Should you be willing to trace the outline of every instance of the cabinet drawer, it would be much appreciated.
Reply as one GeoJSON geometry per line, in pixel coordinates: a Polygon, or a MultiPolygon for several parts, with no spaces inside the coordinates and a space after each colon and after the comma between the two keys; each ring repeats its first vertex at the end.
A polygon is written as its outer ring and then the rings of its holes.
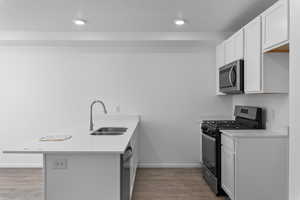
{"type": "Polygon", "coordinates": [[[235,148],[234,139],[225,135],[222,134],[221,137],[221,143],[223,147],[233,152],[235,151],[235,148]]]}

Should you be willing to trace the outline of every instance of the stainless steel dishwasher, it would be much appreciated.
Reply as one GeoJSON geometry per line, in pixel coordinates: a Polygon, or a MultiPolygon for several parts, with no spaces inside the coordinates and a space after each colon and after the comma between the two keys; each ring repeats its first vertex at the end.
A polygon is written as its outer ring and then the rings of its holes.
{"type": "Polygon", "coordinates": [[[120,179],[121,185],[121,200],[130,200],[130,182],[131,176],[130,172],[131,166],[131,159],[133,154],[133,150],[131,146],[128,146],[125,151],[124,154],[121,155],[121,181],[120,179]]]}

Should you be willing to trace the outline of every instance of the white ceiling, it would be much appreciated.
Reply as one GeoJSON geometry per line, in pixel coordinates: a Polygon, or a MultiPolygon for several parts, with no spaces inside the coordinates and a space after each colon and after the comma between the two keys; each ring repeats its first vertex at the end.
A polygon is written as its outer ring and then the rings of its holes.
{"type": "Polygon", "coordinates": [[[230,32],[235,31],[252,19],[277,0],[0,0],[0,31],[14,31],[18,30],[27,31],[40,31],[63,32],[81,31],[96,32],[172,32],[176,31],[195,32],[230,32]],[[190,24],[181,28],[175,27],[172,22],[175,18],[181,16],[188,20],[190,24]],[[80,28],[74,26],[71,21],[78,17],[86,18],[88,22],[87,26],[80,28]]]}

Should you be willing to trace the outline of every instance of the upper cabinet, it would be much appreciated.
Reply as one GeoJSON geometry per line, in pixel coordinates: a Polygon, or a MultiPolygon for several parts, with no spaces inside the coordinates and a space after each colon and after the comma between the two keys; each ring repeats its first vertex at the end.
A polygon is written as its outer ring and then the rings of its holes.
{"type": "Polygon", "coordinates": [[[219,91],[219,68],[225,65],[225,47],[224,42],[220,44],[216,47],[216,94],[219,95],[225,95],[219,91]]]}
{"type": "Polygon", "coordinates": [[[288,0],[280,0],[273,5],[273,6],[268,9],[261,15],[262,17],[262,42],[263,50],[266,51],[277,47],[283,45],[287,43],[289,39],[288,13],[288,0]]]}
{"type": "Polygon", "coordinates": [[[224,42],[220,44],[216,47],[216,65],[217,69],[225,65],[225,53],[224,49],[225,47],[224,42]]]}
{"type": "Polygon", "coordinates": [[[225,64],[227,64],[233,61],[235,56],[235,46],[234,42],[235,43],[233,38],[230,38],[226,40],[224,44],[225,52],[225,64]]]}
{"type": "Polygon", "coordinates": [[[224,42],[225,54],[225,64],[228,64],[234,61],[241,59],[243,59],[244,55],[244,33],[243,29],[242,29],[229,38],[229,39],[224,42]]]}
{"type": "Polygon", "coordinates": [[[242,28],[241,30],[237,32],[234,36],[235,40],[235,59],[233,60],[239,60],[244,58],[244,31],[242,28]]]}
{"type": "Polygon", "coordinates": [[[289,87],[289,53],[282,53],[278,52],[274,53],[262,53],[262,36],[261,17],[259,16],[253,20],[248,24],[244,28],[245,37],[244,52],[245,52],[244,59],[244,89],[246,94],[253,93],[288,93],[289,87]]]}
{"type": "Polygon", "coordinates": [[[244,48],[245,52],[244,61],[244,73],[245,71],[244,78],[244,88],[246,93],[253,93],[260,92],[262,89],[262,80],[261,82],[262,77],[261,62],[262,62],[261,57],[262,57],[261,52],[261,19],[262,18],[258,17],[245,26],[244,30],[245,34],[245,44],[244,48]]]}
{"type": "MultiPolygon", "coordinates": [[[[222,43],[223,46],[217,47],[217,79],[219,79],[218,70],[221,65],[221,63],[225,65],[237,60],[242,59],[244,60],[244,91],[246,94],[253,93],[288,93],[289,89],[289,45],[288,6],[289,8],[288,0],[278,0],[275,4],[250,22],[244,27],[222,43]]],[[[217,80],[217,94],[219,94],[219,85],[217,80]]]]}

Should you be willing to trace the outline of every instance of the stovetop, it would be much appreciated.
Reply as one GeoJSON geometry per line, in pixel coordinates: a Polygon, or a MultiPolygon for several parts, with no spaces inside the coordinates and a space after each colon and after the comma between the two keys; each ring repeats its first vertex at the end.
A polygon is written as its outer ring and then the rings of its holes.
{"type": "Polygon", "coordinates": [[[214,137],[218,136],[221,130],[239,130],[254,129],[254,128],[240,122],[236,120],[204,120],[201,126],[203,133],[212,137],[214,137]]]}
{"type": "Polygon", "coordinates": [[[257,107],[243,106],[235,106],[234,115],[235,119],[233,120],[204,120],[201,125],[202,131],[205,134],[214,137],[219,136],[223,129],[224,130],[237,130],[242,129],[240,130],[251,129],[261,129],[265,126],[263,126],[262,115],[262,109],[257,107]]]}
{"type": "Polygon", "coordinates": [[[211,127],[212,128],[218,128],[220,130],[224,129],[222,130],[239,129],[248,129],[250,128],[246,125],[238,121],[234,120],[207,120],[203,121],[203,124],[207,124],[206,125],[211,127]]]}

